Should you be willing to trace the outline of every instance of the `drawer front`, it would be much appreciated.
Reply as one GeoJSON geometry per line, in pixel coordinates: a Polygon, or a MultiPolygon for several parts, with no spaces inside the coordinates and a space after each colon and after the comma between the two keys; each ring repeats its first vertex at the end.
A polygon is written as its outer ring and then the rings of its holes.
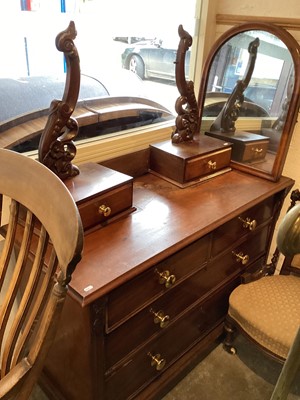
{"type": "Polygon", "coordinates": [[[246,162],[251,162],[260,161],[264,159],[265,158],[269,143],[269,140],[260,140],[260,141],[249,143],[245,145],[243,156],[241,161],[246,162]]]}
{"type": "Polygon", "coordinates": [[[226,288],[216,293],[214,297],[207,300],[187,313],[174,324],[164,331],[160,336],[141,348],[134,354],[127,358],[119,369],[112,370],[107,373],[106,390],[106,399],[122,400],[128,397],[153,380],[160,374],[170,365],[190,348],[202,339],[206,334],[223,321],[228,309],[228,298],[232,290],[239,283],[238,279],[229,284],[226,288]],[[150,354],[155,357],[159,354],[161,359],[165,360],[165,366],[160,370],[156,370],[156,364],[151,357],[150,354]]]}
{"type": "Polygon", "coordinates": [[[211,235],[207,235],[181,250],[134,279],[131,280],[110,293],[107,299],[107,322],[106,329],[109,331],[131,316],[135,314],[147,305],[151,304],[156,298],[177,286],[180,282],[207,262],[211,243],[211,235]]]}
{"type": "Polygon", "coordinates": [[[257,205],[251,208],[237,217],[224,224],[213,232],[212,257],[216,256],[227,249],[232,247],[236,241],[250,233],[253,235],[261,225],[265,223],[272,218],[274,206],[274,198],[272,197],[257,205]]]}
{"type": "Polygon", "coordinates": [[[119,213],[128,209],[132,206],[132,182],[131,182],[114,189],[108,192],[83,203],[78,205],[79,212],[83,223],[84,229],[86,229],[96,225],[110,219],[110,218],[115,216],[119,213]]]}
{"type": "Polygon", "coordinates": [[[214,259],[211,264],[222,264],[222,270],[227,271],[227,273],[234,273],[232,272],[242,273],[251,266],[251,264],[257,261],[257,259],[266,255],[266,249],[269,231],[269,226],[265,226],[263,229],[258,232],[255,235],[229,250],[220,257],[214,259]]]}
{"type": "Polygon", "coordinates": [[[258,235],[234,249],[235,254],[242,254],[241,257],[249,256],[249,261],[243,264],[241,259],[234,255],[231,250],[220,258],[204,266],[196,273],[146,307],[133,317],[106,336],[106,356],[107,368],[111,367],[118,362],[137,347],[141,345],[153,336],[158,334],[171,326],[180,316],[187,309],[198,302],[204,297],[238,275],[252,264],[256,260],[264,254],[265,250],[265,244],[269,228],[265,227],[258,235]]]}
{"type": "MultiPolygon", "coordinates": [[[[106,338],[106,356],[107,368],[111,367],[118,362],[137,347],[141,345],[153,336],[158,334],[171,326],[180,316],[183,313],[194,304],[198,303],[204,297],[224,283],[235,275],[239,274],[241,270],[241,264],[235,261],[235,257],[230,253],[227,257],[227,262],[223,263],[223,259],[205,266],[198,272],[162,296],[119,327],[111,332],[106,338]]],[[[252,248],[250,251],[251,257],[254,257],[252,248]]]]}
{"type": "Polygon", "coordinates": [[[226,167],[228,167],[231,159],[231,147],[224,149],[204,156],[189,160],[186,165],[185,176],[185,180],[187,181],[216,172],[226,167]]]}

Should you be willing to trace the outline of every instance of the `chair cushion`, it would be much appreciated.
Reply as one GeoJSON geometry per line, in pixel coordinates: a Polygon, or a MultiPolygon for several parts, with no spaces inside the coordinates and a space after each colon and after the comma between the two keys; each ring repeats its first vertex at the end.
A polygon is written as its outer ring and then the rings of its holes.
{"type": "Polygon", "coordinates": [[[229,300],[229,316],[235,320],[247,334],[262,346],[285,360],[300,324],[300,278],[295,276],[276,275],[272,276],[264,277],[256,281],[238,286],[232,293],[229,300]]]}

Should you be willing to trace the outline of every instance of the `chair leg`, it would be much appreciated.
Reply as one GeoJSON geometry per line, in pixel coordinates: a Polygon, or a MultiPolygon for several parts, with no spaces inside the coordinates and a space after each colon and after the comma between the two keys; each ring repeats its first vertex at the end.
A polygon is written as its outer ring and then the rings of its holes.
{"type": "Polygon", "coordinates": [[[233,343],[235,336],[236,332],[236,328],[234,326],[230,321],[228,318],[226,318],[224,324],[224,328],[226,336],[223,342],[223,346],[224,350],[231,354],[236,354],[236,349],[233,345],[233,343]]]}

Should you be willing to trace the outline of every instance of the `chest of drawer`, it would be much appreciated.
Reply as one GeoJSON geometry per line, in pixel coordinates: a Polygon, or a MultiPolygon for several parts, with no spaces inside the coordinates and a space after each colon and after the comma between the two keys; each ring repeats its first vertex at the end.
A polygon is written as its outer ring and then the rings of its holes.
{"type": "Polygon", "coordinates": [[[110,293],[107,299],[106,331],[109,331],[135,314],[146,306],[150,304],[158,297],[170,290],[207,262],[210,250],[211,240],[211,235],[207,235],[200,239],[159,263],[144,273],[126,283],[110,293]]]}
{"type": "Polygon", "coordinates": [[[212,298],[208,299],[200,305],[194,308],[188,312],[174,324],[164,331],[159,337],[155,338],[144,346],[129,356],[119,368],[110,370],[106,375],[106,383],[107,399],[119,400],[128,398],[140,388],[154,379],[179,358],[186,351],[199,341],[215,326],[223,321],[225,315],[228,307],[228,298],[230,293],[238,283],[236,279],[220,291],[212,298]]]}
{"type": "Polygon", "coordinates": [[[166,292],[155,301],[136,314],[106,336],[106,348],[107,352],[106,356],[107,368],[111,367],[125,357],[135,348],[140,346],[154,335],[156,335],[168,328],[189,308],[198,303],[206,296],[239,274],[264,254],[265,250],[268,227],[265,227],[249,240],[234,248],[212,262],[205,265],[197,272],[181,283],[166,292]]]}
{"type": "Polygon", "coordinates": [[[272,218],[274,206],[274,198],[272,197],[242,213],[237,217],[222,225],[213,232],[212,253],[212,257],[216,256],[234,245],[234,243],[250,233],[254,234],[263,224],[268,222],[272,218]]]}
{"type": "MultiPolygon", "coordinates": [[[[225,284],[239,274],[244,265],[240,262],[236,262],[236,257],[230,251],[225,257],[225,261],[219,259],[211,263],[205,264],[201,269],[179,284],[168,291],[131,318],[109,333],[106,337],[106,356],[107,368],[111,367],[136,348],[140,346],[147,341],[153,336],[159,334],[172,325],[184,312],[195,304],[200,302],[206,297],[210,295],[212,291],[225,284]]],[[[263,252],[265,246],[255,246],[256,240],[261,242],[265,236],[265,231],[256,239],[242,247],[235,250],[239,252],[243,251],[249,255],[253,260],[257,258],[257,255],[263,252]]]]}

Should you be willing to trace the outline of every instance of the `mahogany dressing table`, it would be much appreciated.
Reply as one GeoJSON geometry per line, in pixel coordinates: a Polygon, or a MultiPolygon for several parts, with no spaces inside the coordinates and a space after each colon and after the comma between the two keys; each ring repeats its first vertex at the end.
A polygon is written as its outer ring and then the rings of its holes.
{"type": "Polygon", "coordinates": [[[247,270],[259,268],[266,260],[275,224],[284,199],[293,184],[291,179],[283,177],[276,183],[236,171],[231,171],[189,188],[182,189],[152,174],[146,174],[134,180],[133,199],[136,211],[102,228],[86,234],[83,260],[77,267],[72,280],[58,335],[44,369],[44,387],[53,399],[83,400],[100,399],[114,400],[131,398],[146,399],[160,398],[217,344],[223,329],[223,320],[227,311],[227,300],[230,292],[240,281],[240,275],[247,270]]]}
{"type": "MultiPolygon", "coordinates": [[[[198,111],[191,85],[184,82],[183,62],[175,64],[181,78],[178,85],[182,94],[177,105],[182,112],[173,139],[176,147],[182,140],[193,141],[193,130],[199,133],[201,114],[214,55],[227,40],[237,34],[265,30],[282,40],[291,53],[288,58],[295,68],[294,84],[283,129],[279,131],[280,145],[276,154],[267,152],[260,164],[239,163],[228,158],[229,166],[211,179],[190,184],[183,180],[181,187],[171,181],[159,175],[167,171],[149,172],[149,160],[156,160],[150,149],[107,162],[105,166],[127,175],[117,180],[117,187],[112,190],[114,201],[112,206],[106,192],[88,199],[90,207],[84,211],[87,222],[83,258],[73,275],[64,309],[59,332],[46,362],[41,382],[50,399],[89,400],[160,399],[197,363],[218,344],[223,331],[223,322],[227,312],[229,294],[239,284],[242,273],[256,270],[266,263],[275,226],[284,200],[294,181],[281,175],[296,119],[299,106],[300,80],[299,46],[287,32],[269,24],[256,23],[233,28],[216,43],[204,68],[199,95],[199,120],[196,115],[198,111]],[[110,220],[110,215],[91,214],[94,203],[98,211],[114,210],[115,204],[123,214],[110,220]],[[190,107],[182,107],[182,98],[189,99],[190,107]]],[[[70,155],[74,155],[72,142],[63,145],[68,150],[66,160],[58,159],[58,149],[47,141],[48,135],[43,135],[40,149],[40,157],[64,179],[68,173],[77,180],[78,169],[71,165],[70,155]]],[[[219,161],[210,159],[205,153],[198,158],[193,149],[191,158],[181,154],[183,169],[190,166],[193,174],[179,174],[194,177],[194,166],[201,167],[204,158],[210,167],[218,169],[219,161]]],[[[65,123],[71,133],[77,129],[69,114],[60,115],[54,110],[44,132],[57,133],[58,123],[65,123]]],[[[184,55],[190,40],[182,30],[181,50],[184,55]]],[[[170,168],[178,154],[166,151],[165,159],[171,159],[170,168]]],[[[67,140],[70,135],[62,135],[55,143],[67,140]]],[[[87,194],[94,184],[87,179],[87,194]]],[[[226,161],[230,148],[226,145],[226,161]]],[[[224,151],[215,151],[218,157],[224,151]]],[[[71,103],[77,100],[71,96],[71,103]]]]}

